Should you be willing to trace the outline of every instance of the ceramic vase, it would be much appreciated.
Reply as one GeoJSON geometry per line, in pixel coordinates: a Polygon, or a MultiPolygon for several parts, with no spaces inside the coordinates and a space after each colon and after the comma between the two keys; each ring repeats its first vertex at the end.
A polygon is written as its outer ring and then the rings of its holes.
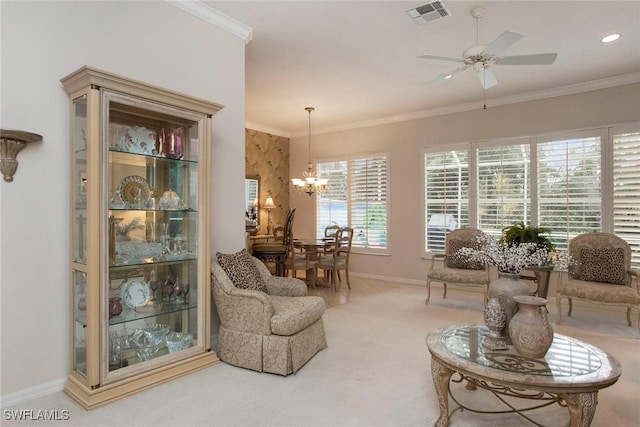
{"type": "Polygon", "coordinates": [[[498,272],[499,278],[491,282],[489,288],[489,299],[494,298],[498,301],[504,310],[506,317],[504,332],[507,344],[512,344],[509,334],[509,325],[511,320],[518,310],[518,306],[514,299],[515,296],[527,296],[531,293],[527,284],[519,280],[519,274],[513,274],[498,272]]]}
{"type": "Polygon", "coordinates": [[[553,330],[548,321],[546,304],[548,300],[533,296],[515,296],[514,299],[519,306],[519,310],[513,317],[509,325],[509,334],[512,340],[514,347],[519,354],[526,357],[537,359],[544,357],[553,342],[553,330]]]}
{"type": "Polygon", "coordinates": [[[121,299],[117,297],[111,297],[113,298],[109,298],[109,318],[117,316],[121,314],[123,309],[121,303],[121,299]]]}

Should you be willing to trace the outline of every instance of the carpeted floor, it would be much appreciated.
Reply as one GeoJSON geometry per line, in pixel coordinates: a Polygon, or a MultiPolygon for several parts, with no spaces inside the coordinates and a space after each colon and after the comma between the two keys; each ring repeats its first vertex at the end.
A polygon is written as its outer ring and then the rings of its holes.
{"type": "MultiPolygon", "coordinates": [[[[424,286],[395,284],[387,290],[328,309],[324,317],[329,347],[316,355],[295,375],[284,377],[245,370],[222,363],[88,412],[61,392],[6,409],[65,409],[70,411],[70,420],[50,422],[1,421],[3,426],[52,425],[98,426],[430,426],[437,419],[438,408],[430,372],[430,359],[425,343],[425,335],[434,328],[451,324],[482,323],[481,295],[473,291],[451,289],[446,300],[441,299],[440,289],[436,289],[428,306],[424,304],[424,286]]],[[[640,425],[640,371],[639,367],[640,335],[635,327],[627,327],[624,311],[602,309],[574,304],[574,317],[563,319],[563,325],[552,324],[554,331],[578,338],[606,350],[622,363],[623,373],[619,381],[611,387],[600,391],[598,407],[592,427],[619,427],[640,425]]],[[[466,411],[452,415],[450,426],[520,426],[533,425],[514,415],[480,415],[466,411]]],[[[460,398],[483,409],[500,408],[501,404],[484,391],[468,391],[460,384],[452,387],[460,398]]],[[[555,406],[534,412],[533,417],[544,426],[564,426],[568,420],[567,409],[555,406]]],[[[353,278],[353,288],[367,286],[372,280],[353,278]]],[[[550,319],[555,320],[555,302],[549,303],[550,319]]]]}

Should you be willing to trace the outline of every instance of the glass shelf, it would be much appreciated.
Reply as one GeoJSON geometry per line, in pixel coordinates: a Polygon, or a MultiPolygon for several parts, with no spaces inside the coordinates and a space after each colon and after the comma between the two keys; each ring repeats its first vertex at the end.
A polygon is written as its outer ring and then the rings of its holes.
{"type": "Polygon", "coordinates": [[[125,159],[129,156],[148,159],[151,162],[161,160],[159,161],[190,163],[195,164],[199,163],[195,160],[192,160],[183,158],[179,159],[169,158],[163,156],[138,153],[124,151],[111,147],[110,146],[109,151],[111,154],[112,161],[117,161],[119,156],[123,156],[122,159],[125,159]]]}
{"type": "Polygon", "coordinates": [[[110,271],[116,270],[122,268],[139,266],[162,265],[167,265],[176,264],[187,261],[197,261],[197,256],[194,254],[186,254],[179,257],[172,255],[168,255],[155,258],[153,257],[132,259],[125,261],[116,259],[116,264],[110,265],[110,271]]]}

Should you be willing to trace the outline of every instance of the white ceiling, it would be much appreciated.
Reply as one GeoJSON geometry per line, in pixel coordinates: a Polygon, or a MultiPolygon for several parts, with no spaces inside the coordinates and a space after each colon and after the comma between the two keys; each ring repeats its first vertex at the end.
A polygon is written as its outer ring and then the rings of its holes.
{"type": "Polygon", "coordinates": [[[494,66],[498,85],[486,91],[486,108],[513,101],[614,85],[621,83],[640,81],[640,1],[465,1],[443,0],[452,15],[423,25],[416,25],[404,10],[427,1],[203,1],[209,6],[253,28],[253,37],[246,47],[246,121],[248,127],[285,136],[306,135],[308,123],[307,106],[316,107],[312,120],[314,132],[341,129],[471,108],[482,108],[484,94],[477,77],[470,69],[449,80],[426,83],[439,75],[457,69],[459,64],[417,58],[424,53],[460,58],[464,50],[476,44],[476,22],[469,12],[479,5],[487,12],[480,26],[480,42],[487,45],[506,30],[524,34],[523,38],[500,54],[504,56],[556,52],[559,56],[553,65],[525,66],[494,66]],[[607,44],[599,42],[603,35],[618,31],[622,36],[618,41],[607,44]]]}

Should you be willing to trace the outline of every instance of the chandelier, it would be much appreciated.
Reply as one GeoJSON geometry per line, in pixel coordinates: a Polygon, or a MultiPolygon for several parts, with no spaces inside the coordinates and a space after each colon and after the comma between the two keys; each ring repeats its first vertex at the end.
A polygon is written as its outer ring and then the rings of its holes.
{"type": "Polygon", "coordinates": [[[309,114],[309,125],[308,148],[308,161],[307,170],[302,173],[302,179],[298,178],[291,179],[295,190],[301,193],[304,192],[310,196],[317,192],[324,190],[329,180],[325,178],[319,178],[317,172],[313,171],[311,159],[311,113],[315,109],[312,107],[306,107],[305,109],[309,114]]]}

